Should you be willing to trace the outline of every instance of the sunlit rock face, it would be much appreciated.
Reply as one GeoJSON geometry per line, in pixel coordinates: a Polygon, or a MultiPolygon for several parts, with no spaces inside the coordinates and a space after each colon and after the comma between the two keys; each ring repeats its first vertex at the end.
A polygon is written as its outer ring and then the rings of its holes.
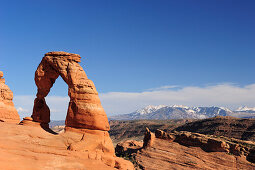
{"type": "Polygon", "coordinates": [[[5,83],[5,79],[1,77],[3,77],[3,73],[4,72],[0,71],[0,121],[9,122],[18,123],[20,120],[20,118],[16,109],[14,106],[13,101],[13,93],[10,89],[5,83]]]}
{"type": "MultiPolygon", "coordinates": [[[[37,94],[34,103],[33,113],[31,117],[25,117],[20,123],[20,125],[42,127],[37,129],[43,129],[49,132],[53,132],[49,129],[50,115],[50,109],[47,105],[45,99],[54,83],[59,76],[68,84],[68,94],[70,98],[65,124],[65,131],[62,133],[53,135],[53,142],[48,145],[50,147],[55,146],[54,142],[59,141],[58,147],[64,144],[65,150],[69,150],[69,154],[75,154],[75,158],[79,155],[87,160],[96,160],[99,162],[103,163],[112,168],[125,169],[134,169],[133,164],[130,162],[115,156],[115,152],[112,141],[108,132],[110,128],[109,126],[108,119],[99,99],[97,91],[93,82],[87,78],[86,74],[83,69],[79,64],[81,58],[78,54],[74,54],[65,52],[50,52],[45,54],[35,73],[35,82],[37,86],[37,94]]],[[[92,165],[94,162],[89,162],[85,165],[92,165]]],[[[99,168],[95,167],[95,169],[106,169],[101,166],[99,168]]],[[[93,169],[91,168],[77,168],[80,169],[93,169]]],[[[75,166],[70,169],[77,169],[75,166]]]]}
{"type": "Polygon", "coordinates": [[[68,93],[70,100],[66,118],[66,127],[81,128],[96,130],[100,130],[109,131],[109,126],[108,119],[99,99],[97,91],[93,82],[87,78],[87,76],[84,70],[79,64],[81,58],[78,54],[74,54],[65,52],[50,52],[45,54],[35,73],[35,81],[38,88],[37,97],[34,102],[34,107],[32,116],[33,120],[41,123],[48,124],[50,121],[50,110],[45,102],[45,98],[48,94],[56,79],[61,76],[68,85],[68,93]]]}

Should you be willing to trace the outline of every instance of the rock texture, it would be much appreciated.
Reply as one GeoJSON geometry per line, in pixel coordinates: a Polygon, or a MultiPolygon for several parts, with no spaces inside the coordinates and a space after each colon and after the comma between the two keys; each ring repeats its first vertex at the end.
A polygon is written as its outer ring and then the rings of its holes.
{"type": "Polygon", "coordinates": [[[151,132],[147,127],[146,130],[146,131],[144,135],[143,146],[143,148],[152,147],[155,139],[155,134],[151,132]]]}
{"type": "Polygon", "coordinates": [[[255,119],[247,119],[241,118],[243,119],[226,116],[217,116],[217,117],[200,120],[191,122],[188,123],[176,128],[175,130],[178,131],[187,131],[205,134],[215,135],[219,136],[223,136],[231,138],[231,137],[234,138],[244,140],[248,140],[255,141],[255,119]]]}
{"type": "Polygon", "coordinates": [[[35,73],[35,82],[38,88],[36,98],[34,101],[33,113],[31,117],[26,117],[19,123],[22,125],[35,126],[39,125],[47,131],[50,131],[49,127],[50,117],[50,109],[47,105],[45,99],[54,83],[59,76],[68,84],[68,94],[70,98],[65,124],[65,131],[62,135],[67,136],[71,133],[74,133],[80,135],[80,139],[69,143],[66,149],[73,152],[83,152],[85,157],[96,159],[101,160],[107,165],[120,169],[133,169],[133,164],[115,156],[114,148],[108,132],[110,128],[106,114],[101,104],[96,88],[92,81],[88,79],[85,72],[79,64],[81,58],[78,54],[74,54],[65,52],[50,52],[45,54],[35,73]]]}
{"type": "MultiPolygon", "coordinates": [[[[153,141],[153,145],[145,147],[135,141],[130,141],[122,142],[116,146],[116,155],[122,156],[128,158],[133,161],[137,168],[138,169],[146,169],[150,170],[165,169],[218,169],[226,169],[255,169],[255,164],[253,163],[255,159],[254,149],[255,143],[248,141],[244,141],[235,139],[219,138],[213,136],[187,132],[175,132],[170,134],[158,129],[155,134],[156,137],[153,141]]],[[[147,130],[145,136],[148,136],[149,130],[147,130]]],[[[148,142],[145,138],[144,143],[148,142]]]]}
{"type": "Polygon", "coordinates": [[[68,93],[70,100],[66,118],[66,127],[80,128],[100,130],[108,131],[110,129],[107,117],[101,105],[97,90],[96,89],[93,82],[87,78],[86,74],[82,68],[79,64],[81,58],[78,54],[74,54],[65,52],[50,52],[45,54],[35,73],[35,81],[38,88],[37,97],[34,102],[34,105],[32,117],[34,121],[46,124],[50,123],[50,110],[45,102],[45,98],[48,94],[56,79],[61,76],[64,81],[68,84],[68,93]]]}
{"type": "Polygon", "coordinates": [[[139,141],[144,139],[144,134],[146,131],[146,127],[148,127],[154,134],[157,129],[161,129],[167,132],[170,132],[177,127],[184,124],[196,120],[184,119],[179,120],[175,119],[171,119],[173,120],[132,120],[128,121],[112,120],[108,123],[110,123],[110,130],[109,132],[114,144],[116,145],[118,143],[125,140],[135,140],[139,141]]]}
{"type": "Polygon", "coordinates": [[[122,156],[122,157],[126,155],[129,155],[136,152],[142,148],[143,147],[143,143],[142,141],[128,140],[126,141],[124,141],[117,144],[115,148],[115,152],[117,156],[122,156]]]}
{"type": "Polygon", "coordinates": [[[255,165],[246,160],[246,156],[237,156],[229,154],[225,152],[206,152],[199,147],[188,147],[175,142],[171,142],[161,139],[156,138],[153,147],[149,147],[145,150],[140,151],[142,152],[137,152],[135,159],[137,163],[141,169],[152,170],[159,170],[157,169],[166,170],[200,169],[215,170],[228,170],[251,169],[255,169],[255,165]]]}
{"type": "Polygon", "coordinates": [[[102,148],[94,149],[90,145],[90,149],[84,147],[80,148],[80,144],[86,140],[92,140],[96,142],[97,140],[93,135],[88,133],[84,135],[80,133],[69,131],[60,134],[50,133],[41,128],[30,126],[25,126],[4,122],[0,122],[0,169],[7,170],[12,170],[16,169],[23,170],[54,170],[52,169],[61,170],[89,170],[93,169],[98,170],[129,169],[133,169],[133,163],[106,153],[103,153],[102,148]]]}
{"type": "Polygon", "coordinates": [[[0,71],[0,121],[10,122],[17,123],[20,121],[20,118],[16,109],[14,106],[13,101],[13,93],[10,89],[5,83],[5,79],[1,77],[3,77],[3,73],[4,72],[0,71]]]}

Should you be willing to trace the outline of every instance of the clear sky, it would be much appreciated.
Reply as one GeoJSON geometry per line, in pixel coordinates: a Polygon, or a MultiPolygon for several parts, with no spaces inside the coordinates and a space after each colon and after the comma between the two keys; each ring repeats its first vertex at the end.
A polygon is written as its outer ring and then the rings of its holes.
{"type": "MultiPolygon", "coordinates": [[[[122,95],[139,94],[149,91],[163,91],[161,88],[180,92],[190,87],[205,89],[218,87],[218,84],[243,89],[254,86],[255,80],[254,76],[255,70],[255,0],[121,0],[72,0],[0,0],[0,70],[4,71],[6,82],[14,93],[17,98],[21,96],[36,96],[36,87],[34,81],[34,73],[44,54],[50,51],[65,51],[79,54],[83,57],[81,64],[89,78],[93,80],[99,92],[102,96],[102,103],[108,113],[112,114],[118,112],[128,112],[135,108],[144,106],[148,104],[161,104],[161,99],[154,98],[153,102],[144,102],[143,99],[139,100],[141,104],[128,108],[128,104],[120,105],[121,109],[113,103],[118,103],[118,97],[113,97],[115,101],[108,106],[109,99],[105,100],[105,95],[118,92],[122,95]]],[[[67,96],[67,87],[62,80],[57,80],[50,94],[52,96],[67,96]]],[[[230,106],[242,104],[253,105],[254,103],[246,103],[252,98],[247,98],[244,102],[222,102],[222,106],[230,106]]],[[[164,100],[163,104],[186,104],[180,101],[164,100]]],[[[185,102],[187,104],[198,105],[202,104],[201,100],[194,103],[185,102]]],[[[15,106],[23,108],[22,104],[16,100],[15,106]]],[[[213,105],[218,103],[209,101],[203,105],[213,105]]],[[[192,100],[186,97],[185,101],[192,100]]]]}

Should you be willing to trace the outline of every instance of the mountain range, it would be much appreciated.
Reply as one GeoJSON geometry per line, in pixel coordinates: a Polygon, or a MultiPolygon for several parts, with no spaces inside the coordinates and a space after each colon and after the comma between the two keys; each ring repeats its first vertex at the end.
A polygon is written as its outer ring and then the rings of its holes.
{"type": "Polygon", "coordinates": [[[191,107],[180,105],[174,105],[170,106],[164,105],[152,106],[154,105],[149,105],[144,108],[140,109],[128,114],[121,114],[109,117],[110,120],[131,120],[142,119],[146,119],[150,120],[151,119],[161,120],[168,119],[203,119],[218,116],[231,116],[241,118],[254,118],[255,116],[255,108],[251,108],[244,106],[245,107],[240,107],[237,109],[233,111],[227,108],[223,107],[218,107],[214,106],[210,107],[191,107]]]}

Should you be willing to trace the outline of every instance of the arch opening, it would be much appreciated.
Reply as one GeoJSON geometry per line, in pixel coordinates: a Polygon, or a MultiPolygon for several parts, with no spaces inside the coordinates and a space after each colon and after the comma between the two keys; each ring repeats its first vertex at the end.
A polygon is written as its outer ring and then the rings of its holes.
{"type": "Polygon", "coordinates": [[[53,122],[55,124],[57,120],[59,122],[58,125],[64,125],[63,121],[65,120],[67,112],[69,100],[68,93],[68,87],[66,83],[64,82],[62,78],[57,78],[49,93],[45,98],[46,102],[50,109],[50,127],[53,122]],[[62,124],[59,124],[61,120],[62,124]]]}
{"type": "Polygon", "coordinates": [[[87,78],[86,74],[82,67],[79,64],[81,58],[79,55],[70,53],[62,52],[50,52],[45,54],[35,73],[35,81],[37,88],[37,94],[34,103],[33,111],[32,116],[33,121],[40,122],[41,124],[48,125],[50,121],[50,109],[46,103],[45,98],[49,93],[53,85],[58,77],[61,77],[68,86],[68,95],[70,98],[65,123],[66,127],[76,128],[109,131],[109,126],[108,119],[102,106],[95,87],[93,82],[87,78]]]}

